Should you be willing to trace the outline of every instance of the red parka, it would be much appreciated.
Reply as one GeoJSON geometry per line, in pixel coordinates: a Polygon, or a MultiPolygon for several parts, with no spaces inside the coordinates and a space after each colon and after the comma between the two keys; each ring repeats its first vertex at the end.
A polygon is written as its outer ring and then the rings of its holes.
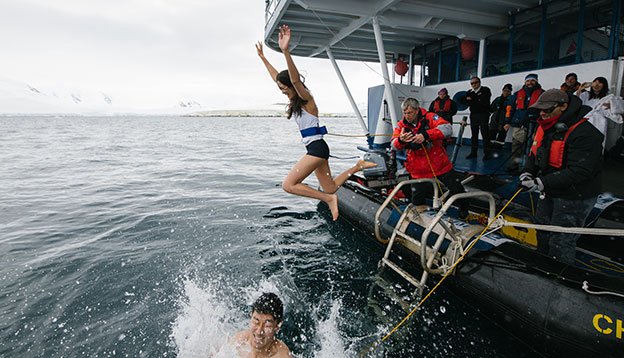
{"type": "Polygon", "coordinates": [[[434,113],[428,112],[423,108],[419,108],[418,120],[415,125],[410,124],[404,117],[398,124],[398,127],[394,129],[392,143],[397,150],[407,149],[407,157],[405,163],[406,170],[411,174],[412,178],[433,178],[432,167],[435,172],[436,176],[449,172],[453,167],[447,154],[442,144],[444,139],[452,134],[452,128],[450,123],[434,113]],[[409,149],[410,143],[400,143],[399,138],[403,128],[407,131],[411,131],[415,134],[422,133],[428,141],[424,145],[427,151],[426,155],[422,145],[411,144],[412,147],[417,146],[418,149],[409,149]],[[431,167],[427,159],[427,154],[431,165],[431,167]]]}

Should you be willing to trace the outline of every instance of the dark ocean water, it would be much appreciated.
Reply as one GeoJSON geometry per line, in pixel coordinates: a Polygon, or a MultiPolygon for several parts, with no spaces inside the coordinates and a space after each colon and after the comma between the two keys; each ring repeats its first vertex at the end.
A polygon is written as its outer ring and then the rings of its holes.
{"type": "MultiPolygon", "coordinates": [[[[276,291],[286,303],[285,324],[279,335],[298,357],[357,357],[394,327],[407,313],[393,297],[409,298],[413,288],[394,275],[379,272],[377,265],[384,249],[343,221],[333,223],[327,209],[310,199],[291,196],[281,190],[281,181],[304,152],[295,124],[281,118],[179,118],[175,117],[53,118],[4,118],[0,120],[0,357],[206,357],[219,348],[226,338],[248,326],[248,305],[263,291],[276,291]]],[[[370,355],[376,357],[532,357],[534,353],[443,288],[426,301],[425,307],[370,355]]],[[[332,153],[339,156],[358,155],[354,146],[364,144],[364,140],[327,137],[332,153]]],[[[332,132],[353,134],[362,131],[354,118],[322,119],[332,132]]],[[[334,174],[349,167],[354,160],[329,160],[334,174]]],[[[315,178],[306,181],[316,187],[315,178]]]]}

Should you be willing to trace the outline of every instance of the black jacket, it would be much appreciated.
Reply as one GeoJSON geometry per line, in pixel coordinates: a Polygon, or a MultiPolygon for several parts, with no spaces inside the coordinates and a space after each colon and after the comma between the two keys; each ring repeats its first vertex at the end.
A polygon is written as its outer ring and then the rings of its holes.
{"type": "Polygon", "coordinates": [[[469,106],[471,114],[482,113],[490,114],[490,109],[491,92],[489,88],[481,85],[480,91],[476,93],[471,89],[466,93],[465,104],[469,106]]]}
{"type": "MultiPolygon", "coordinates": [[[[544,168],[538,167],[535,156],[531,153],[528,158],[523,172],[529,172],[541,179],[544,186],[544,191],[547,196],[571,200],[580,200],[597,196],[601,191],[602,147],[603,135],[590,123],[586,121],[577,126],[570,134],[565,143],[562,166],[558,168],[548,165],[544,168]]],[[[563,139],[566,130],[558,132],[556,128],[562,122],[569,128],[583,118],[592,108],[582,105],[581,100],[575,96],[570,96],[569,107],[563,112],[556,125],[545,131],[541,147],[549,149],[553,139],[563,139]]]]}
{"type": "Polygon", "coordinates": [[[491,104],[492,118],[496,124],[500,123],[504,124],[508,102],[511,96],[503,97],[502,95],[497,97],[491,104]]]}

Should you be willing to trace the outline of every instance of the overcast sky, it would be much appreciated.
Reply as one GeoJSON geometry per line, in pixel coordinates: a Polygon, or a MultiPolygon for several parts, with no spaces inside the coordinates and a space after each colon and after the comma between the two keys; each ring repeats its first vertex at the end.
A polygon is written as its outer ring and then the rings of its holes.
{"type": "MultiPolygon", "coordinates": [[[[284,97],[271,81],[256,53],[253,43],[263,38],[265,0],[0,0],[0,76],[46,88],[72,88],[110,93],[118,103],[141,107],[160,106],[182,100],[196,100],[208,109],[250,108],[266,108],[275,102],[284,102],[284,97]]],[[[350,106],[329,60],[295,57],[295,61],[302,73],[306,74],[308,87],[313,91],[321,112],[350,111],[350,106]]],[[[367,87],[382,84],[382,78],[361,62],[338,62],[357,102],[366,103],[367,87]]],[[[267,48],[265,54],[278,70],[286,67],[282,55],[267,48]]]]}

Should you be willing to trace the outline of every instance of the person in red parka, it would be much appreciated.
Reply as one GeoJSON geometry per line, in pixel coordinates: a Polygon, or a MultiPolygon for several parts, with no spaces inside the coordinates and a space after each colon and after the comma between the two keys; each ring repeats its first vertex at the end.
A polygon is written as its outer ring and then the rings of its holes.
{"type": "MultiPolygon", "coordinates": [[[[434,177],[434,171],[436,176],[449,190],[451,195],[466,192],[459,177],[453,170],[453,166],[442,144],[444,139],[452,134],[452,128],[451,124],[435,113],[427,112],[424,108],[420,108],[418,100],[408,97],[402,104],[403,117],[394,130],[392,138],[392,144],[398,150],[407,149],[407,157],[404,164],[411,177],[417,179],[434,177]]],[[[412,198],[413,205],[423,205],[426,197],[430,194],[431,185],[427,183],[411,184],[412,198]]],[[[465,199],[458,201],[460,219],[467,217],[469,202],[465,199]]]]}

